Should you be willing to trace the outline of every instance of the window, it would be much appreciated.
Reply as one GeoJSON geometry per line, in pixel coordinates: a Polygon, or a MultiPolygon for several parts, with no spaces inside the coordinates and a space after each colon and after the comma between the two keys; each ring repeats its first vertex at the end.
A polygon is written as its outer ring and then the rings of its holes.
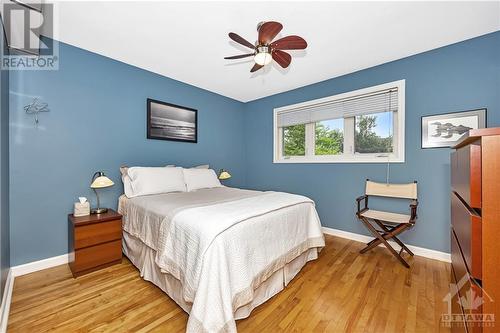
{"type": "Polygon", "coordinates": [[[354,141],[355,153],[393,153],[393,137],[392,133],[393,119],[393,112],[383,112],[374,114],[355,116],[355,134],[354,141]]]}
{"type": "Polygon", "coordinates": [[[334,119],[330,120],[320,121],[315,123],[315,155],[338,155],[343,153],[343,147],[344,143],[343,136],[343,119],[334,119]]]}
{"type": "Polygon", "coordinates": [[[285,156],[305,156],[305,124],[300,125],[294,125],[286,127],[283,127],[283,150],[285,156]]]}
{"type": "Polygon", "coordinates": [[[368,163],[379,162],[404,162],[404,94],[405,82],[402,80],[381,85],[275,109],[274,114],[274,163],[309,163],[364,162],[368,163]]]}

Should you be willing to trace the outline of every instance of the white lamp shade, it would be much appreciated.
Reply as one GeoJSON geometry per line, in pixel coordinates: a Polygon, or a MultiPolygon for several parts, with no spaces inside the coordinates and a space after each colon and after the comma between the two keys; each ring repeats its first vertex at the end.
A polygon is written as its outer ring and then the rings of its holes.
{"type": "Polygon", "coordinates": [[[226,171],[222,171],[219,176],[219,179],[222,180],[223,180],[231,178],[231,177],[230,173],[226,171]]]}
{"type": "Polygon", "coordinates": [[[107,177],[105,176],[99,176],[94,180],[90,186],[92,188],[104,188],[109,187],[114,185],[114,182],[107,177]]]}
{"type": "Polygon", "coordinates": [[[271,62],[272,58],[271,54],[267,52],[258,52],[254,57],[254,61],[259,65],[263,66],[268,64],[271,62]]]}

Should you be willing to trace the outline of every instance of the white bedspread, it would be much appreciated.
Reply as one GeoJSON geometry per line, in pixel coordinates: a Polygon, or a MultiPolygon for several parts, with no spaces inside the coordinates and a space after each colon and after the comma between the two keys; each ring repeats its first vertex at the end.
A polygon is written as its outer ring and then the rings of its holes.
{"type": "MultiPolygon", "coordinates": [[[[161,223],[155,223],[157,236],[149,240],[157,251],[156,263],[162,270],[171,274],[182,282],[184,300],[193,304],[188,321],[187,332],[236,332],[234,313],[236,309],[252,300],[254,290],[273,273],[310,248],[325,246],[318,215],[311,200],[302,196],[277,192],[266,192],[244,191],[235,196],[233,201],[219,194],[225,190],[218,190],[211,200],[198,200],[197,204],[175,205],[165,214],[161,223]]],[[[127,226],[125,217],[124,229],[135,230],[138,237],[148,239],[147,235],[141,235],[141,228],[127,226]]]]}

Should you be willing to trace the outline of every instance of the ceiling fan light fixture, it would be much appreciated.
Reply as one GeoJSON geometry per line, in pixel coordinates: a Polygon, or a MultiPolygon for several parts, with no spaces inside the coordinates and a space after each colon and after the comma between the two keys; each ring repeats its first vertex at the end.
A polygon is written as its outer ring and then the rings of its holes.
{"type": "Polygon", "coordinates": [[[269,64],[274,60],[277,64],[283,68],[288,68],[292,59],[292,55],[284,51],[287,50],[302,50],[307,47],[307,43],[302,37],[295,35],[291,35],[275,40],[274,39],[280,32],[283,27],[281,23],[273,21],[259,23],[257,28],[258,32],[258,38],[254,45],[234,32],[230,32],[228,35],[231,40],[252,50],[254,52],[233,56],[226,57],[223,59],[232,60],[253,57],[255,63],[250,70],[251,74],[269,64]]]}
{"type": "Polygon", "coordinates": [[[257,52],[255,56],[254,57],[254,61],[259,65],[264,66],[268,64],[272,61],[272,55],[271,55],[269,47],[263,46],[261,46],[257,48],[257,52]]]}

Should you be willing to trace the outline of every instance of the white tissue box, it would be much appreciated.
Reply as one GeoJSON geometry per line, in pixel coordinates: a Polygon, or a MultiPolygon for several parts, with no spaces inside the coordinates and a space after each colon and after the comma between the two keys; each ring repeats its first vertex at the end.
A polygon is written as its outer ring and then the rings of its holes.
{"type": "Polygon", "coordinates": [[[74,214],[73,214],[75,217],[84,216],[90,215],[90,204],[89,202],[79,203],[81,202],[77,202],[75,203],[74,204],[74,214]]]}

